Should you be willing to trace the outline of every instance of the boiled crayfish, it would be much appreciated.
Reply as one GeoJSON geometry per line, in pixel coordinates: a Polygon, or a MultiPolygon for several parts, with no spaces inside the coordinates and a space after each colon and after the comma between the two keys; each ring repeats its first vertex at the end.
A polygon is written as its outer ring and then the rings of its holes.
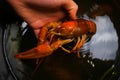
{"type": "Polygon", "coordinates": [[[76,52],[74,53],[79,53],[80,48],[83,46],[86,40],[86,36],[89,35],[94,35],[96,32],[96,24],[94,22],[83,19],[75,19],[77,20],[67,21],[62,23],[52,22],[48,23],[41,28],[40,36],[39,37],[39,41],[37,47],[34,48],[30,50],[23,52],[14,56],[17,58],[24,59],[36,59],[40,58],[45,57],[52,54],[53,52],[59,48],[60,48],[65,51],[69,53],[76,52]],[[77,39],[75,45],[72,49],[73,50],[68,50],[62,46],[65,44],[67,44],[75,40],[76,39],[77,39]]]}

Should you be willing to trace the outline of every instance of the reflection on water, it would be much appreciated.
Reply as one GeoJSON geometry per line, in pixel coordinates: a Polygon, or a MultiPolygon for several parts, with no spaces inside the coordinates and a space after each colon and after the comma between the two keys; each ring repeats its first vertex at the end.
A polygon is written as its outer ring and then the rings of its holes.
{"type": "MultiPolygon", "coordinates": [[[[86,51],[89,47],[90,51],[90,53],[92,54],[90,54],[92,58],[95,58],[103,60],[114,60],[116,56],[116,53],[118,49],[118,37],[116,31],[114,27],[114,25],[110,19],[109,16],[105,15],[103,16],[98,16],[94,19],[90,19],[95,22],[97,26],[97,30],[95,35],[92,37],[90,43],[89,41],[89,45],[85,45],[84,48],[86,51]]],[[[88,19],[88,18],[85,14],[84,18],[88,19]]],[[[88,44],[87,42],[86,44],[88,44]]]]}
{"type": "Polygon", "coordinates": [[[96,34],[92,37],[90,44],[90,52],[92,53],[92,57],[94,58],[98,58],[104,60],[106,60],[115,59],[117,50],[118,50],[118,37],[116,31],[114,27],[114,25],[111,21],[109,17],[106,15],[104,16],[99,16],[95,18],[97,19],[93,20],[96,24],[97,26],[97,30],[96,34]]]}

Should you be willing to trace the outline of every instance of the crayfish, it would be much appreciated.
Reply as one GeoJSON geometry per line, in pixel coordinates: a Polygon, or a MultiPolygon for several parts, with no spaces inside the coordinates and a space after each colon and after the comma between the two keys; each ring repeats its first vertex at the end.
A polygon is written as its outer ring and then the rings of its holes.
{"type": "Polygon", "coordinates": [[[72,53],[72,52],[80,54],[79,53],[80,48],[84,45],[84,44],[86,40],[86,38],[88,35],[92,35],[91,36],[95,34],[96,32],[96,24],[93,22],[88,20],[82,19],[75,19],[77,20],[66,21],[62,23],[54,22],[47,23],[47,24],[42,27],[41,28],[40,34],[39,37],[38,45],[36,47],[24,52],[22,52],[18,54],[15,55],[16,58],[23,59],[36,59],[48,56],[52,54],[53,52],[59,48],[60,48],[64,51],[68,53],[72,53]],[[62,46],[66,44],[67,44],[75,40],[76,40],[75,46],[70,50],[67,49],[62,46]]]}

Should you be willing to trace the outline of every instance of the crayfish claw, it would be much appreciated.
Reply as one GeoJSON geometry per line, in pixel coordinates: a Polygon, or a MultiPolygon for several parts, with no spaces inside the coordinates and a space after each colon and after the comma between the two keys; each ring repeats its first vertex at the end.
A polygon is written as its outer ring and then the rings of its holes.
{"type": "Polygon", "coordinates": [[[38,45],[38,46],[27,51],[23,52],[20,53],[15,55],[15,58],[24,59],[36,59],[48,56],[53,53],[53,48],[52,50],[50,46],[48,45],[50,44],[45,43],[45,44],[38,45]]]}

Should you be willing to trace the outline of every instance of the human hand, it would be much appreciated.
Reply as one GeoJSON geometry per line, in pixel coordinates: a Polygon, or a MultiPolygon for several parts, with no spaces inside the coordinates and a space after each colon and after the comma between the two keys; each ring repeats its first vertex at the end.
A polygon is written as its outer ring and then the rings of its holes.
{"type": "Polygon", "coordinates": [[[11,5],[22,18],[32,27],[35,33],[36,37],[38,37],[40,31],[40,27],[41,27],[45,24],[49,22],[55,21],[59,21],[64,18],[68,13],[70,15],[68,16],[72,19],[75,19],[76,18],[76,14],[78,7],[76,3],[72,0],[8,0],[8,1],[11,5]]]}

